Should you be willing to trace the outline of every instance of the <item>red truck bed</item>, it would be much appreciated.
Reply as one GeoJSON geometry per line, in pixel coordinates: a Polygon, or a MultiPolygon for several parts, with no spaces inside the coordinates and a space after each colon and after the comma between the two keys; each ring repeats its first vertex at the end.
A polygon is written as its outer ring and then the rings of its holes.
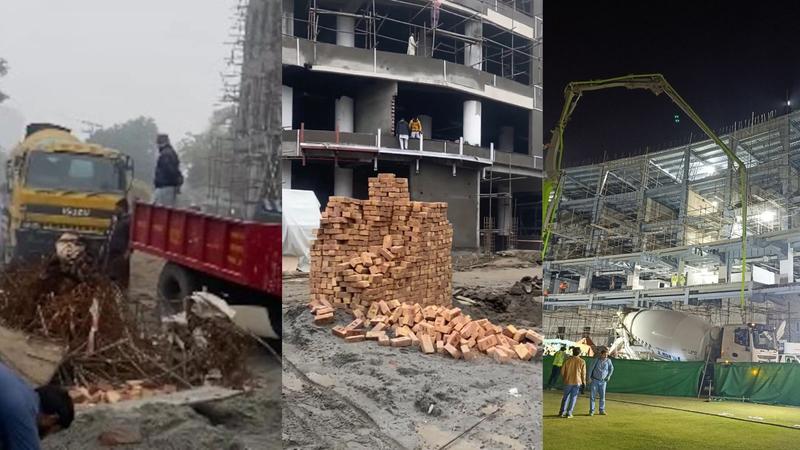
{"type": "Polygon", "coordinates": [[[194,211],[140,203],[136,203],[134,211],[131,230],[131,248],[151,254],[206,274],[240,285],[255,289],[280,298],[281,294],[281,251],[282,241],[280,224],[265,224],[215,216],[194,211]]]}

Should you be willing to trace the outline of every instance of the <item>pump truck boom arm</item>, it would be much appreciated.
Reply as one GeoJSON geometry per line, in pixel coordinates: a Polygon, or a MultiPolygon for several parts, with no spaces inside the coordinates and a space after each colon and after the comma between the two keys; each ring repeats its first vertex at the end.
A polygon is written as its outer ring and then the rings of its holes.
{"type": "Polygon", "coordinates": [[[586,92],[623,87],[629,89],[647,89],[656,95],[665,94],[716,144],[720,147],[730,160],[736,165],[739,176],[739,191],[742,215],[741,258],[742,271],[740,295],[741,307],[745,307],[746,265],[746,242],[747,204],[746,166],[727,145],[712,131],[690,106],[675,90],[661,74],[638,74],[600,80],[570,82],[564,90],[565,99],[560,118],[552,134],[551,140],[547,147],[547,153],[545,161],[545,179],[543,189],[543,204],[545,216],[543,238],[542,259],[546,258],[554,220],[562,189],[562,174],[561,167],[564,145],[564,130],[581,96],[586,92]]]}

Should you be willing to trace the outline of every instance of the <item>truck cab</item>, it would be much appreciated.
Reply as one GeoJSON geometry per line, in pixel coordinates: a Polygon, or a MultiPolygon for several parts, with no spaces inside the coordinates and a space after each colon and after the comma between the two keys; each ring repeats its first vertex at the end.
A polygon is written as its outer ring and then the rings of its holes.
{"type": "Polygon", "coordinates": [[[723,325],[722,330],[720,353],[717,362],[779,362],[779,350],[774,327],[764,324],[748,323],[750,324],[723,325]]]}
{"type": "Polygon", "coordinates": [[[53,252],[55,242],[63,232],[73,232],[84,238],[90,253],[97,253],[104,242],[116,207],[126,197],[132,178],[132,164],[127,156],[118,151],[82,142],[72,135],[68,129],[53,124],[33,124],[28,126],[25,139],[12,151],[6,166],[6,181],[2,213],[3,263],[19,260],[32,260],[53,252]]]}

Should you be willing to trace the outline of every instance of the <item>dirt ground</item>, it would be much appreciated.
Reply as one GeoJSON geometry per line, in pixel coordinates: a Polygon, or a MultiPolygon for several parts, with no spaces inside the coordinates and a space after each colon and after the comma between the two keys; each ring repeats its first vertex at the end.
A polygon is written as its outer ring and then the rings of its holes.
{"type": "MultiPolygon", "coordinates": [[[[306,306],[308,299],[308,278],[291,278],[284,281],[283,309],[284,313],[283,422],[283,446],[287,449],[438,449],[464,432],[447,449],[541,449],[541,363],[514,361],[508,364],[500,364],[483,355],[472,361],[455,360],[439,355],[424,355],[415,348],[382,348],[373,342],[347,343],[331,335],[332,325],[316,327],[306,306]]],[[[504,261],[454,275],[455,291],[489,287],[500,292],[525,275],[535,276],[528,262],[526,270],[504,261]]],[[[516,313],[513,324],[525,327],[538,327],[541,322],[541,303],[530,294],[513,297],[507,306],[516,313]]],[[[456,304],[473,317],[487,317],[499,324],[510,323],[497,318],[509,312],[499,313],[491,306],[478,302],[475,306],[456,304]]],[[[337,325],[348,322],[346,313],[338,312],[337,325]]]]}
{"type": "MultiPolygon", "coordinates": [[[[157,449],[175,450],[190,449],[280,449],[281,405],[279,400],[281,371],[279,363],[265,351],[256,351],[249,359],[249,366],[255,378],[255,388],[241,395],[223,400],[186,406],[177,406],[154,402],[129,411],[122,411],[101,407],[79,412],[73,424],[69,429],[44,439],[42,448],[46,450],[87,450],[105,448],[98,439],[102,433],[112,431],[141,436],[138,443],[121,446],[117,448],[146,450],[157,449]]],[[[130,297],[132,301],[142,302],[145,306],[154,304],[156,283],[163,261],[139,253],[133,255],[130,297]]]]}

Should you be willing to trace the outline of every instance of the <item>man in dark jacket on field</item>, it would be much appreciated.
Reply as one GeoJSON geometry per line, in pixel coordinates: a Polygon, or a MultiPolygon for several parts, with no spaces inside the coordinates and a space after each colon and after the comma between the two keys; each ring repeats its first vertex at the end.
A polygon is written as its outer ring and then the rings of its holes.
{"type": "Polygon", "coordinates": [[[154,203],[170,206],[175,206],[178,194],[183,182],[183,177],[180,170],[180,162],[177,154],[170,143],[168,135],[164,134],[158,134],[156,142],[159,150],[159,154],[156,166],[154,180],[155,188],[154,203]]]}

